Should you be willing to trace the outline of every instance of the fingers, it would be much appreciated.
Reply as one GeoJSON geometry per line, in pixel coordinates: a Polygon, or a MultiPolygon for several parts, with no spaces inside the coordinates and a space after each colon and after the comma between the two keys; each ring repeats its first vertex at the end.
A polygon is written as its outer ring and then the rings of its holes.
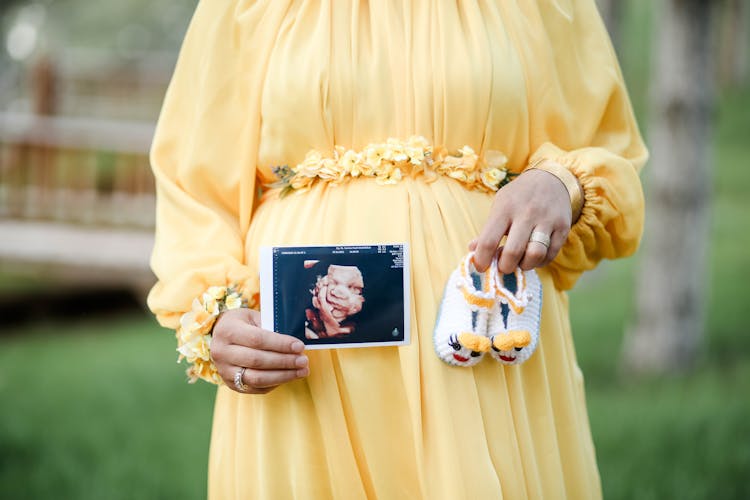
{"type": "Polygon", "coordinates": [[[239,392],[254,394],[264,394],[277,386],[309,375],[309,362],[307,356],[294,354],[284,354],[276,352],[260,350],[236,345],[218,346],[214,351],[212,346],[212,357],[220,375],[228,387],[239,392]],[[244,367],[245,369],[243,375],[243,381],[247,386],[247,390],[239,391],[235,385],[234,380],[235,374],[244,367]]]}
{"type": "Polygon", "coordinates": [[[242,382],[248,387],[242,391],[237,389],[234,383],[235,374],[242,368],[239,366],[225,365],[219,368],[219,373],[228,388],[244,394],[264,394],[269,392],[278,386],[309,375],[309,368],[306,367],[298,370],[258,370],[246,368],[242,375],[242,382]]]}
{"type": "MultiPolygon", "coordinates": [[[[549,247],[537,241],[527,241],[524,249],[521,236],[513,239],[509,248],[508,239],[505,243],[499,250],[498,261],[499,269],[506,274],[514,271],[517,266],[524,270],[529,270],[545,266],[551,263],[562,247],[567,237],[568,231],[561,229],[554,231],[537,226],[532,230],[537,231],[550,235],[551,242],[549,247]],[[504,253],[506,261],[502,263],[502,256],[504,253]],[[506,268],[502,267],[507,264],[506,268]]],[[[468,246],[468,251],[476,251],[478,244],[478,238],[471,241],[468,246]]],[[[519,234],[526,233],[525,228],[516,232],[519,234]]]]}
{"type": "Polygon", "coordinates": [[[525,254],[532,228],[530,223],[523,221],[515,221],[511,227],[506,241],[500,253],[498,261],[498,267],[502,273],[507,274],[513,273],[519,265],[525,254]]]}
{"type": "Polygon", "coordinates": [[[470,250],[474,251],[474,262],[476,269],[480,272],[484,272],[489,266],[500,245],[502,239],[506,234],[511,221],[503,217],[495,217],[484,226],[480,235],[475,241],[474,248],[472,249],[470,243],[470,250]]]}
{"type": "MultiPolygon", "coordinates": [[[[548,265],[559,252],[566,240],[569,230],[563,229],[552,230],[541,226],[534,227],[533,231],[539,231],[550,236],[550,243],[549,247],[538,241],[529,241],[532,230],[529,224],[515,222],[511,227],[508,236],[503,245],[499,248],[498,267],[505,274],[513,273],[518,266],[525,271],[548,265]]],[[[483,254],[477,258],[480,238],[476,238],[469,243],[468,250],[475,252],[475,264],[480,273],[486,268],[493,255],[498,252],[497,247],[487,262],[483,254]]]]}
{"type": "MultiPolygon", "coordinates": [[[[550,247],[538,241],[528,241],[526,247],[523,257],[519,264],[519,267],[524,270],[529,270],[544,265],[550,252],[550,247]]],[[[532,232],[538,232],[547,235],[551,234],[553,231],[542,226],[536,226],[532,232]]]]}
{"type": "Polygon", "coordinates": [[[481,272],[486,269],[495,253],[499,251],[498,269],[505,274],[512,273],[518,267],[527,270],[549,264],[562,248],[570,230],[570,199],[565,187],[553,174],[537,169],[532,169],[522,173],[518,178],[498,191],[493,200],[489,216],[478,237],[469,243],[469,250],[474,252],[475,267],[481,272]],[[550,236],[549,248],[538,242],[528,242],[533,229],[550,236]],[[507,235],[505,242],[500,241],[507,235]]]}
{"type": "Polygon", "coordinates": [[[211,345],[211,357],[226,385],[230,388],[239,392],[257,394],[264,394],[281,384],[309,375],[308,357],[303,355],[304,344],[296,338],[260,328],[260,314],[256,311],[244,309],[228,311],[222,314],[214,326],[213,337],[211,345]],[[239,391],[234,384],[234,377],[244,366],[243,381],[248,387],[245,391],[239,391]]]}
{"type": "Polygon", "coordinates": [[[288,370],[258,370],[246,369],[243,374],[243,382],[248,385],[251,390],[265,389],[272,388],[299,378],[296,371],[288,370]]]}
{"type": "Polygon", "coordinates": [[[528,242],[527,248],[521,261],[519,262],[518,267],[525,271],[540,267],[545,261],[548,251],[546,246],[538,242],[528,242]]]}
{"type": "MultiPolygon", "coordinates": [[[[244,321],[229,320],[221,324],[221,331],[226,333],[221,338],[226,344],[231,345],[241,346],[264,351],[271,351],[286,354],[298,354],[304,351],[304,345],[300,340],[295,337],[263,329],[251,323],[244,321]]],[[[217,327],[213,328],[216,332],[217,327]]]]}
{"type": "Polygon", "coordinates": [[[306,355],[286,354],[247,348],[240,346],[232,345],[227,347],[224,356],[224,361],[230,364],[252,369],[269,370],[296,370],[308,367],[308,359],[306,355]]]}
{"type": "Polygon", "coordinates": [[[228,387],[239,392],[254,394],[264,394],[277,386],[309,375],[309,362],[307,356],[301,355],[292,355],[266,351],[262,351],[239,346],[228,346],[223,349],[220,360],[214,359],[216,365],[220,375],[228,387]],[[234,382],[235,374],[244,367],[243,383],[247,385],[247,389],[243,391],[238,390],[234,382]]]}
{"type": "Polygon", "coordinates": [[[550,246],[548,250],[545,258],[541,265],[541,266],[545,266],[551,263],[557,255],[563,246],[566,240],[569,233],[569,229],[563,228],[554,231],[551,236],[550,246]]]}

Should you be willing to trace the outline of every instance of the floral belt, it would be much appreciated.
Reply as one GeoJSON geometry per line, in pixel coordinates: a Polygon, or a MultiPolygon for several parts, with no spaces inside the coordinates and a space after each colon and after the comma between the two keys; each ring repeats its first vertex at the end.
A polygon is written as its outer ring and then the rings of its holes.
{"type": "Polygon", "coordinates": [[[481,157],[468,145],[453,153],[441,147],[433,147],[424,137],[414,136],[405,141],[390,138],[384,143],[369,145],[359,152],[336,145],[332,156],[325,156],[317,150],[310,150],[303,161],[294,167],[284,166],[273,167],[273,171],[278,180],[267,187],[281,188],[281,196],[294,192],[299,193],[309,190],[316,182],[323,181],[336,185],[356,177],[373,177],[381,185],[395,184],[405,176],[422,176],[429,182],[435,180],[439,174],[461,181],[467,188],[488,192],[495,192],[518,174],[509,172],[507,166],[508,158],[499,151],[489,150],[481,157]]]}

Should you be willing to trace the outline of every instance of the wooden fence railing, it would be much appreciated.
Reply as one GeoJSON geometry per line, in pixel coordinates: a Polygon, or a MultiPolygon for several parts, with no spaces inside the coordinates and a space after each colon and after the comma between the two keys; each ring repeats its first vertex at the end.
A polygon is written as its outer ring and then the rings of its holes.
{"type": "Polygon", "coordinates": [[[153,123],[7,113],[0,113],[0,219],[45,220],[58,222],[112,226],[152,227],[155,200],[153,180],[149,169],[148,151],[154,131],[153,123]]]}

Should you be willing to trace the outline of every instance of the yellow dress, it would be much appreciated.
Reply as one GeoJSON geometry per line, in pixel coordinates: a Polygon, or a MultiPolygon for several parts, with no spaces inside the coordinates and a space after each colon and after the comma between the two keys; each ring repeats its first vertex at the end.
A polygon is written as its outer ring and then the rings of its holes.
{"type": "Polygon", "coordinates": [[[260,245],[347,244],[406,241],[410,244],[412,273],[412,340],[409,346],[309,352],[310,376],[262,396],[241,395],[225,387],[218,388],[210,450],[209,491],[210,498],[381,499],[597,498],[601,495],[583,388],[570,333],[566,289],[600,260],[633,253],[642,231],[643,201],[638,172],[647,157],[614,54],[593,0],[376,0],[355,2],[326,0],[202,0],[191,23],[164,104],[151,154],[158,192],[156,245],[151,263],[158,279],[148,303],[163,325],[175,329],[180,316],[208,286],[236,283],[254,286],[260,245]],[[387,187],[369,178],[356,178],[335,186],[321,182],[305,193],[281,198],[263,185],[273,181],[272,166],[297,164],[313,149],[330,154],[336,145],[357,150],[390,137],[404,139],[419,134],[438,147],[504,151],[512,171],[520,171],[537,157],[553,158],[577,175],[585,191],[585,210],[553,264],[539,271],[544,293],[539,350],[524,365],[505,367],[487,358],[473,368],[452,367],[439,360],[432,347],[432,332],[445,281],[487,218],[492,198],[444,175],[431,182],[409,176],[387,187]]]}

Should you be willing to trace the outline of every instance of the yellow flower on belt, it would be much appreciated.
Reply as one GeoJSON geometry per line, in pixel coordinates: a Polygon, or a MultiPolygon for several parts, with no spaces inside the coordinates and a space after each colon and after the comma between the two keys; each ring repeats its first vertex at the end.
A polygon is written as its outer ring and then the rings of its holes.
{"type": "Polygon", "coordinates": [[[325,156],[317,150],[309,151],[302,162],[294,167],[284,166],[274,167],[273,171],[278,180],[268,187],[281,188],[281,194],[285,195],[293,191],[299,193],[306,191],[319,181],[325,181],[334,185],[344,182],[347,178],[372,177],[380,184],[386,185],[398,183],[405,175],[422,176],[430,183],[439,175],[444,175],[457,180],[470,188],[492,193],[507,183],[517,174],[509,172],[507,168],[508,158],[499,151],[487,150],[482,157],[467,145],[450,154],[443,148],[434,148],[423,136],[412,136],[406,141],[390,138],[384,143],[369,144],[360,152],[336,145],[332,156],[325,156]]]}

